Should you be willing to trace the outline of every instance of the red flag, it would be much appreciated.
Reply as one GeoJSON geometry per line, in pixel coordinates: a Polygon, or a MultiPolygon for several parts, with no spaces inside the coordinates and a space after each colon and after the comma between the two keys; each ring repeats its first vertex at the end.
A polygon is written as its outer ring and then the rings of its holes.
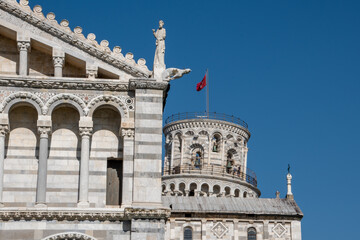
{"type": "Polygon", "coordinates": [[[197,91],[201,91],[207,84],[206,80],[207,82],[207,75],[206,73],[202,81],[198,83],[197,82],[196,89],[197,91]]]}

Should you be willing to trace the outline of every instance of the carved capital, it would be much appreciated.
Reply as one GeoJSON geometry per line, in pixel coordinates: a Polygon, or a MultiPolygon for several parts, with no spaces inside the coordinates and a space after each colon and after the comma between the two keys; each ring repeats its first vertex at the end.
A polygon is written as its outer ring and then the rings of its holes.
{"type": "Polygon", "coordinates": [[[90,137],[92,134],[93,128],[89,127],[81,127],[80,126],[79,131],[80,136],[84,137],[85,136],[90,137]]]}
{"type": "Polygon", "coordinates": [[[125,138],[132,138],[130,139],[134,138],[135,132],[135,130],[130,128],[124,128],[126,129],[121,129],[121,135],[125,138]]]}
{"type": "Polygon", "coordinates": [[[30,42],[26,41],[18,41],[17,43],[18,51],[28,51],[30,48],[30,42]]]}
{"type": "Polygon", "coordinates": [[[55,56],[54,58],[53,56],[53,61],[54,67],[60,67],[62,68],[64,64],[65,61],[65,57],[55,56]]]}
{"type": "Polygon", "coordinates": [[[38,127],[38,131],[39,133],[41,138],[45,137],[46,138],[51,134],[51,130],[52,130],[50,126],[40,126],[38,127]]]}
{"type": "Polygon", "coordinates": [[[86,67],[86,74],[87,78],[91,79],[95,79],[98,75],[98,67],[96,66],[89,65],[87,66],[86,67]]]}
{"type": "Polygon", "coordinates": [[[6,136],[6,135],[9,131],[8,125],[3,124],[1,125],[0,126],[0,136],[6,136]]]}

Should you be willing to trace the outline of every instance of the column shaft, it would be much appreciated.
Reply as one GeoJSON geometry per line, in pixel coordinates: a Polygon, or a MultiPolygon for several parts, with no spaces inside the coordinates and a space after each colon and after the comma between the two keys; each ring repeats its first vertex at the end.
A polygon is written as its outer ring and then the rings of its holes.
{"type": "Polygon", "coordinates": [[[4,167],[5,149],[5,136],[8,130],[8,127],[6,126],[1,126],[0,131],[0,205],[2,205],[3,199],[3,185],[4,171],[4,167]]]}
{"type": "Polygon", "coordinates": [[[47,171],[48,149],[48,132],[49,134],[51,128],[49,127],[39,127],[40,138],[39,151],[38,175],[37,181],[36,198],[36,204],[45,204],[46,202],[46,198],[47,176],[47,171]]]}
{"type": "Polygon", "coordinates": [[[26,76],[28,71],[28,51],[30,47],[30,41],[29,39],[25,41],[18,41],[19,58],[19,75],[26,76]]]}
{"type": "Polygon", "coordinates": [[[122,200],[121,207],[126,208],[124,207],[129,207],[132,205],[133,197],[133,187],[134,165],[134,129],[122,129],[121,131],[123,138],[123,168],[122,191],[122,200]]]}
{"type": "Polygon", "coordinates": [[[89,207],[88,197],[89,185],[89,166],[90,144],[90,136],[92,132],[92,128],[80,128],[81,142],[81,150],[80,171],[80,182],[79,187],[80,185],[79,194],[79,202],[78,206],[83,207],[89,207]]]}

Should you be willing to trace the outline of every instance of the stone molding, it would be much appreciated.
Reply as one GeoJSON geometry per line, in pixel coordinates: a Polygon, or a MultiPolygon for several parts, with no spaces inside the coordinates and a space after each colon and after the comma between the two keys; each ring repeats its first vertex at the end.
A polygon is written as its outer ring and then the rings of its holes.
{"type": "Polygon", "coordinates": [[[107,221],[120,221],[134,219],[165,219],[169,218],[171,213],[169,209],[166,208],[156,209],[127,208],[116,211],[106,211],[106,209],[102,210],[86,209],[79,210],[75,209],[63,209],[59,210],[43,209],[28,209],[24,210],[14,209],[8,209],[4,208],[0,210],[0,221],[15,221],[24,220],[29,221],[34,220],[39,221],[43,220],[52,221],[54,220],[59,221],[98,221],[102,222],[107,221]]]}
{"type": "Polygon", "coordinates": [[[123,70],[134,76],[144,77],[148,78],[151,76],[151,72],[147,68],[145,59],[140,58],[137,63],[132,59],[130,61],[121,54],[121,47],[115,47],[113,52],[110,50],[108,41],[104,40],[99,44],[96,40],[95,34],[89,33],[86,39],[82,33],[82,27],[76,27],[72,32],[69,27],[69,22],[66,20],[62,20],[59,25],[57,21],[56,21],[54,13],[49,13],[46,17],[43,15],[41,6],[35,6],[33,12],[28,5],[28,1],[21,0],[19,4],[15,1],[0,1],[0,8],[13,15],[25,21],[68,43],[107,63],[123,70]]]}
{"type": "Polygon", "coordinates": [[[93,128],[91,127],[80,127],[79,130],[79,135],[82,137],[86,136],[90,137],[91,136],[93,132],[93,128]]]}
{"type": "Polygon", "coordinates": [[[61,233],[53,235],[47,237],[42,239],[43,240],[69,240],[67,239],[76,240],[96,240],[96,239],[88,235],[82,234],[84,233],[74,232],[63,232],[65,233],[61,233]]]}
{"type": "Polygon", "coordinates": [[[121,133],[122,137],[126,138],[130,138],[133,139],[135,135],[135,129],[131,128],[123,128],[122,130],[121,128],[121,133]]]}
{"type": "Polygon", "coordinates": [[[131,79],[129,83],[129,88],[130,90],[141,89],[150,89],[161,90],[165,91],[167,88],[169,83],[167,82],[159,82],[152,79],[153,80],[145,79],[131,79]]]}
{"type": "Polygon", "coordinates": [[[116,80],[101,80],[97,79],[95,80],[89,81],[83,78],[68,79],[64,78],[48,77],[45,79],[37,77],[33,77],[25,76],[27,77],[0,76],[0,86],[9,87],[35,88],[46,89],[63,89],[86,90],[113,91],[119,92],[120,91],[126,91],[138,89],[144,89],[167,90],[168,82],[143,81],[136,79],[132,79],[128,82],[116,80]]]}
{"type": "Polygon", "coordinates": [[[187,119],[189,120],[183,120],[175,122],[168,124],[165,126],[163,131],[165,135],[166,135],[173,131],[178,131],[183,132],[180,130],[186,130],[198,128],[200,132],[204,130],[205,128],[208,132],[209,130],[210,129],[214,129],[214,132],[217,132],[217,130],[222,130],[235,133],[242,136],[248,141],[251,135],[249,131],[246,129],[238,125],[231,123],[219,120],[207,119],[196,120],[192,119],[187,119]]]}

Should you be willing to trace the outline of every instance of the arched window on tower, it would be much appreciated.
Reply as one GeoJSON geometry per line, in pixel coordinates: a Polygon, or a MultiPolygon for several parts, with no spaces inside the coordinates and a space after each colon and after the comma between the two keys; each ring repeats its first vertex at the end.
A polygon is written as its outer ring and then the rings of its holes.
{"type": "Polygon", "coordinates": [[[229,173],[230,174],[232,170],[233,164],[234,166],[233,154],[230,152],[228,152],[227,155],[227,162],[226,167],[227,173],[229,173]]]}
{"type": "Polygon", "coordinates": [[[256,240],[256,229],[252,227],[248,229],[248,235],[247,240],[256,240]]]}
{"type": "Polygon", "coordinates": [[[203,158],[203,152],[201,148],[197,147],[198,148],[193,149],[192,153],[192,157],[191,162],[192,166],[199,169],[200,168],[201,168],[203,161],[202,162],[203,158]]]}
{"type": "Polygon", "coordinates": [[[192,228],[190,227],[186,227],[184,230],[184,240],[191,240],[193,239],[192,234],[192,228]]]}
{"type": "Polygon", "coordinates": [[[215,134],[212,139],[212,152],[220,152],[220,136],[219,134],[215,134]]]}

